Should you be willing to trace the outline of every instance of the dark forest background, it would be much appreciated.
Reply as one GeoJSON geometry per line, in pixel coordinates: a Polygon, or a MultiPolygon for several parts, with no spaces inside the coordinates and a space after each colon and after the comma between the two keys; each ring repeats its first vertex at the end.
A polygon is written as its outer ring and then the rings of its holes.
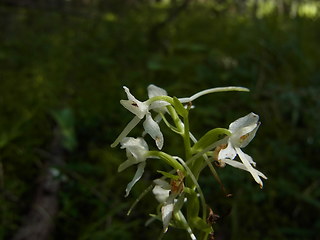
{"type": "MultiPolygon", "coordinates": [[[[308,0],[131,0],[46,0],[42,1],[22,0],[1,0],[0,5],[0,239],[26,240],[63,239],[95,240],[106,239],[154,239],[162,231],[161,221],[145,226],[149,213],[154,213],[157,204],[152,194],[147,195],[128,217],[126,212],[134,201],[156,176],[155,170],[164,168],[159,162],[148,160],[146,172],[128,198],[124,198],[125,187],[134,175],[134,167],[118,175],[117,167],[127,156],[119,148],[111,150],[110,145],[133,115],[120,105],[119,100],[126,98],[122,86],[126,85],[139,100],[147,99],[146,87],[152,83],[166,89],[170,95],[185,97],[207,88],[233,85],[251,88],[251,93],[222,93],[203,97],[195,102],[196,107],[191,113],[191,130],[198,137],[214,127],[228,127],[229,123],[251,111],[260,115],[262,124],[255,139],[245,150],[257,163],[257,168],[269,177],[261,191],[248,173],[229,167],[218,170],[224,184],[233,197],[226,199],[209,171],[200,180],[208,202],[221,217],[215,225],[216,239],[303,240],[320,239],[320,150],[320,24],[320,2],[308,0]]],[[[165,150],[174,154],[182,145],[165,131],[165,150]]],[[[188,239],[187,233],[171,229],[163,239],[188,239]]],[[[133,133],[140,133],[143,129],[140,125],[133,133]]]]}

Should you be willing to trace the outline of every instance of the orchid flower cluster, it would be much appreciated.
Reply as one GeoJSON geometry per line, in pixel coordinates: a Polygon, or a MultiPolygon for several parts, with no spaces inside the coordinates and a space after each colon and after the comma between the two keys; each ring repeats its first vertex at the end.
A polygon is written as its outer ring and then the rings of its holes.
{"type": "Polygon", "coordinates": [[[260,125],[258,114],[251,113],[232,122],[228,128],[213,128],[197,140],[189,128],[189,112],[195,106],[191,105],[197,98],[210,93],[233,91],[250,91],[246,88],[240,87],[224,87],[207,89],[199,92],[189,97],[182,98],[170,97],[165,90],[154,85],[148,85],[148,97],[147,101],[140,101],[133,96],[128,88],[123,87],[128,99],[119,101],[122,105],[135,115],[111,146],[116,147],[119,143],[122,149],[126,149],[127,160],[120,165],[117,171],[121,172],[134,165],[138,167],[132,180],[127,184],[125,197],[129,195],[131,190],[143,175],[147,159],[153,159],[161,161],[171,167],[171,171],[167,172],[158,170],[161,177],[153,180],[153,184],[142,193],[132,206],[128,213],[129,214],[134,206],[146,194],[151,190],[159,204],[157,214],[150,214],[152,218],[162,221],[163,227],[163,235],[169,227],[180,228],[186,230],[191,239],[204,239],[213,238],[213,228],[214,218],[211,210],[206,203],[202,190],[198,183],[199,176],[203,169],[208,166],[216,179],[221,182],[214,167],[224,167],[228,165],[247,171],[251,174],[254,180],[262,189],[263,183],[261,178],[268,179],[265,175],[255,168],[256,164],[251,157],[242,151],[253,139],[260,125]],[[162,151],[165,141],[160,126],[161,121],[176,134],[181,136],[184,147],[184,156],[175,156],[162,151]],[[141,136],[136,138],[127,136],[142,120],[144,131],[141,136]],[[149,146],[145,139],[147,133],[154,141],[154,150],[150,150],[149,146]],[[236,160],[237,155],[241,161],[236,160]]]}

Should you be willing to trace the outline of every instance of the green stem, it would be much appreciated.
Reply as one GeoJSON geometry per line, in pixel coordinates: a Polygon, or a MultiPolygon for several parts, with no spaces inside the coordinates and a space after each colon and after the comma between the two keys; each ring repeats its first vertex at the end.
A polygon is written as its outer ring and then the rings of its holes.
{"type": "Polygon", "coordinates": [[[172,105],[173,105],[173,98],[168,96],[156,96],[154,97],[153,97],[147,100],[146,103],[149,104],[150,104],[156,101],[163,101],[167,102],[172,105]]]}
{"type": "Polygon", "coordinates": [[[183,138],[185,150],[186,160],[190,159],[191,157],[191,147],[190,138],[189,127],[189,123],[188,114],[183,118],[184,120],[184,131],[183,138]]]}
{"type": "Polygon", "coordinates": [[[202,211],[203,209],[202,216],[203,214],[203,219],[206,219],[206,204],[205,200],[204,195],[201,188],[198,183],[197,180],[194,175],[190,168],[189,168],[183,160],[177,157],[176,158],[183,166],[187,172],[189,177],[190,177],[198,192],[199,193],[202,206],[202,211]]]}
{"type": "Polygon", "coordinates": [[[176,127],[180,133],[181,134],[183,134],[184,129],[181,120],[178,115],[173,106],[167,106],[167,108],[172,119],[173,120],[176,127]]]}
{"type": "Polygon", "coordinates": [[[147,153],[147,157],[152,157],[150,156],[157,157],[158,157],[163,160],[168,164],[174,168],[175,170],[179,170],[183,172],[185,175],[185,168],[174,158],[170,155],[164,152],[158,151],[150,151],[147,153]]]}

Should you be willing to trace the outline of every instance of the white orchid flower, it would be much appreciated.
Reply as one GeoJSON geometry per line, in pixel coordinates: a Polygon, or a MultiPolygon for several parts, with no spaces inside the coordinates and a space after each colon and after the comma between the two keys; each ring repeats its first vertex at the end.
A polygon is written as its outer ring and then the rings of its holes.
{"type": "MultiPolygon", "coordinates": [[[[163,146],[164,139],[159,127],[157,126],[161,119],[161,116],[159,115],[153,120],[149,111],[149,110],[153,110],[157,112],[166,112],[166,106],[170,104],[166,101],[158,100],[154,101],[150,101],[151,98],[161,96],[167,96],[167,92],[163,89],[152,84],[148,86],[148,93],[149,99],[143,102],[138,100],[131,94],[129,89],[125,86],[123,87],[127,95],[128,100],[121,100],[120,103],[131,112],[136,116],[130,121],[111,146],[114,147],[118,145],[122,139],[126,137],[135,126],[146,116],[147,116],[144,124],[145,130],[156,142],[157,146],[160,150],[163,146]]],[[[179,98],[180,103],[188,103],[193,101],[200,97],[211,93],[231,91],[250,91],[246,88],[240,87],[219,87],[217,88],[212,88],[201,91],[195,94],[190,97],[184,98],[179,98]]]]}
{"type": "Polygon", "coordinates": [[[143,138],[139,138],[125,137],[121,142],[121,148],[125,148],[126,150],[127,160],[121,164],[120,165],[118,169],[118,173],[129,167],[136,164],[138,165],[136,173],[131,182],[129,182],[128,186],[127,184],[125,197],[127,197],[135,183],[142,177],[146,163],[146,159],[151,156],[147,156],[149,149],[147,144],[143,138]]]}
{"type": "Polygon", "coordinates": [[[260,125],[259,116],[253,113],[249,113],[249,114],[243,117],[236,120],[229,125],[229,131],[231,132],[231,136],[229,138],[226,148],[220,150],[218,156],[218,161],[220,161],[230,165],[250,172],[254,179],[260,186],[262,189],[263,183],[260,177],[267,179],[267,178],[264,174],[253,168],[256,164],[250,156],[244,153],[241,149],[247,146],[254,137],[260,125]],[[237,154],[243,163],[233,160],[236,156],[237,154]]]}
{"type": "Polygon", "coordinates": [[[161,211],[161,217],[162,219],[164,232],[168,231],[168,227],[173,214],[173,212],[179,212],[184,202],[184,196],[183,192],[184,188],[184,176],[181,171],[177,170],[177,174],[178,178],[176,179],[171,179],[170,184],[162,179],[158,179],[154,180],[155,186],[152,191],[158,201],[162,204],[161,211]],[[181,196],[178,198],[176,197],[181,196]]]}
{"type": "Polygon", "coordinates": [[[163,204],[161,208],[161,213],[163,225],[164,232],[168,231],[168,227],[174,210],[175,199],[177,195],[177,193],[171,191],[171,185],[167,182],[161,179],[157,179],[153,181],[156,183],[154,184],[156,184],[152,191],[158,201],[159,202],[163,204]]]}
{"type": "MultiPolygon", "coordinates": [[[[131,94],[129,89],[124,86],[124,89],[127,94],[128,100],[121,100],[120,103],[127,109],[135,115],[135,116],[128,124],[115,141],[110,147],[116,147],[122,139],[126,137],[131,130],[144,118],[147,117],[143,124],[145,130],[155,141],[158,149],[162,149],[164,141],[163,135],[157,122],[153,119],[149,110],[152,109],[156,111],[160,111],[161,107],[165,107],[168,103],[161,101],[155,101],[150,103],[149,99],[143,102],[138,100],[131,94]]],[[[150,85],[148,88],[148,93],[150,98],[154,96],[162,96],[158,94],[168,95],[165,90],[154,85],[150,85]]]]}

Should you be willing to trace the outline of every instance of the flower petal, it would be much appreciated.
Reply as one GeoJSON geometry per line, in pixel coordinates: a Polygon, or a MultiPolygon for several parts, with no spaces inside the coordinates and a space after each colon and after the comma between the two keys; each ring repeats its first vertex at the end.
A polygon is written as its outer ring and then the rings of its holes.
{"type": "Polygon", "coordinates": [[[244,156],[245,154],[246,159],[248,159],[249,163],[255,167],[256,167],[256,163],[254,162],[252,157],[249,155],[243,152],[244,156]]]}
{"type": "MultiPolygon", "coordinates": [[[[152,84],[148,86],[148,95],[149,99],[153,97],[160,96],[166,96],[168,95],[166,91],[166,90],[163,89],[152,84]]],[[[169,103],[165,101],[156,101],[150,104],[149,109],[151,109],[157,112],[165,112],[168,110],[164,107],[170,104],[169,103]]]]}
{"type": "Polygon", "coordinates": [[[156,102],[152,102],[149,107],[149,110],[153,110],[157,112],[161,112],[163,113],[167,112],[167,110],[166,106],[171,105],[168,102],[164,101],[154,101],[156,102]]]}
{"type": "Polygon", "coordinates": [[[257,124],[259,119],[259,116],[256,114],[251,112],[247,115],[238,119],[230,124],[229,126],[229,130],[233,133],[237,131],[242,128],[252,125],[257,124]]]}
{"type": "MultiPolygon", "coordinates": [[[[225,159],[222,161],[229,165],[233,167],[237,168],[247,171],[249,170],[244,166],[244,164],[237,161],[228,159],[225,159]]],[[[267,177],[261,172],[256,169],[253,170],[261,177],[265,179],[267,179],[267,177]]]]}
{"type": "Polygon", "coordinates": [[[128,185],[127,185],[125,197],[127,197],[129,194],[132,188],[138,180],[142,177],[144,171],[145,165],[146,167],[146,163],[145,161],[138,164],[138,166],[137,170],[131,182],[130,181],[128,185]]]}
{"type": "Polygon", "coordinates": [[[258,129],[261,123],[262,122],[258,122],[256,126],[253,130],[249,132],[247,136],[241,143],[240,147],[242,148],[247,146],[255,136],[258,129]]]}
{"type": "Polygon", "coordinates": [[[127,125],[120,134],[117,138],[111,145],[111,147],[116,147],[120,142],[121,140],[122,142],[123,138],[125,138],[134,127],[139,123],[141,119],[139,119],[136,115],[127,125]]]}
{"type": "Polygon", "coordinates": [[[126,161],[120,164],[118,168],[118,172],[120,172],[133,165],[138,163],[139,162],[132,160],[134,159],[127,159],[126,161]]]}
{"type": "Polygon", "coordinates": [[[148,111],[149,105],[136,99],[130,92],[128,88],[124,86],[123,88],[124,88],[128,98],[128,100],[120,100],[120,103],[127,109],[141,119],[143,118],[148,111]]]}
{"type": "Polygon", "coordinates": [[[152,118],[150,113],[149,112],[146,116],[146,119],[143,124],[145,130],[155,141],[158,148],[158,149],[162,149],[164,141],[163,134],[162,134],[159,126],[152,118]]]}
{"type": "Polygon", "coordinates": [[[231,160],[235,158],[237,154],[234,148],[230,142],[229,140],[227,147],[225,149],[221,149],[219,152],[218,156],[218,160],[228,159],[232,159],[231,160]]]}
{"type": "Polygon", "coordinates": [[[247,146],[255,136],[256,133],[260,125],[260,121],[256,124],[250,125],[246,127],[244,127],[238,130],[231,135],[230,140],[233,144],[235,146],[242,148],[247,146]]]}
{"type": "Polygon", "coordinates": [[[157,96],[166,96],[168,95],[166,90],[162,88],[156,86],[152,84],[150,84],[147,89],[148,89],[148,97],[151,98],[157,96]]]}
{"type": "Polygon", "coordinates": [[[247,155],[243,153],[241,149],[237,147],[235,149],[239,157],[246,168],[251,174],[256,182],[260,185],[261,189],[263,187],[263,183],[260,178],[258,174],[254,168],[251,165],[248,159],[247,160],[247,155]]]}
{"type": "Polygon", "coordinates": [[[168,229],[169,224],[172,217],[172,215],[174,207],[174,195],[170,195],[165,203],[162,207],[161,210],[163,226],[164,231],[165,233],[168,229]]]}
{"type": "Polygon", "coordinates": [[[147,153],[149,149],[147,144],[143,138],[139,137],[138,138],[126,137],[121,142],[121,146],[122,150],[124,147],[126,150],[128,159],[133,158],[137,160],[137,162],[145,161],[146,159],[146,153],[147,153]]]}
{"type": "Polygon", "coordinates": [[[152,191],[155,196],[155,198],[156,198],[158,202],[162,203],[166,201],[169,196],[170,192],[170,190],[164,189],[160,186],[158,185],[156,185],[153,189],[152,191]]]}
{"type": "Polygon", "coordinates": [[[157,185],[166,190],[171,190],[171,185],[166,181],[160,178],[161,179],[155,179],[153,182],[157,185]]]}

